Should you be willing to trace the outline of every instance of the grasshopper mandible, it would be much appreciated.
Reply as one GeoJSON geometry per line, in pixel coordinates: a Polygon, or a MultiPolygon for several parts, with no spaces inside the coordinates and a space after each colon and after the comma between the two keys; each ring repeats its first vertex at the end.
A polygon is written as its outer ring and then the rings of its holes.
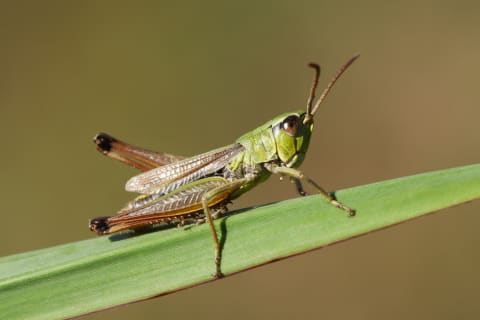
{"type": "Polygon", "coordinates": [[[264,181],[272,174],[290,177],[294,183],[299,194],[303,196],[306,194],[302,186],[302,181],[308,183],[322,195],[329,203],[353,216],[356,212],[338,201],[310,178],[297,169],[305,158],[313,128],[313,117],[334,84],[344,72],[360,55],[355,55],[340,68],[314,104],[315,94],[320,74],[320,66],[313,63],[308,64],[314,69],[315,73],[307,103],[306,111],[295,111],[282,114],[238,138],[235,143],[212,151],[190,157],[184,157],[143,149],[118,140],[104,133],[97,134],[94,139],[98,150],[105,155],[125,163],[144,172],[131,178],[126,184],[126,191],[142,194],[130,202],[115,215],[93,218],[89,223],[90,229],[100,235],[109,234],[125,230],[133,230],[161,223],[171,223],[179,225],[206,221],[211,229],[215,248],[215,274],[217,278],[222,276],[220,265],[221,259],[219,239],[213,221],[217,216],[226,211],[226,205],[232,200],[264,181]]]}

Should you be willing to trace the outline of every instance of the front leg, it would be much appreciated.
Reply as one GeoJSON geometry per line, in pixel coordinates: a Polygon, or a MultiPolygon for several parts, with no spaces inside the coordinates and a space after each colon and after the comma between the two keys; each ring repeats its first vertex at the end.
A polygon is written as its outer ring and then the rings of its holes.
{"type": "Polygon", "coordinates": [[[339,202],[321,187],[317,183],[297,169],[279,166],[275,165],[272,165],[266,168],[273,173],[289,176],[298,181],[303,181],[307,182],[313,186],[321,195],[325,197],[328,202],[334,206],[346,212],[350,216],[355,216],[355,211],[347,206],[339,202]]]}
{"type": "Polygon", "coordinates": [[[302,184],[301,185],[301,180],[293,177],[290,177],[291,181],[295,184],[296,189],[300,196],[306,196],[307,194],[304,190],[302,184]]]}

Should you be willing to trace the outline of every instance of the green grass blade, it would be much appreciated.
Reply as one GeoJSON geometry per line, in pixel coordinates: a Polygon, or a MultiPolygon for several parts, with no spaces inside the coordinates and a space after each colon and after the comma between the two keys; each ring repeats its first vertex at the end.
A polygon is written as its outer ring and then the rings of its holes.
{"type": "MultiPolygon", "coordinates": [[[[211,280],[214,270],[212,238],[207,225],[200,225],[184,230],[175,228],[133,237],[119,235],[92,239],[31,252],[0,258],[0,313],[4,319],[51,319],[71,317],[122,304],[164,294],[211,280]]],[[[350,218],[340,211],[330,206],[319,196],[310,196],[245,210],[242,214],[235,214],[216,221],[224,246],[223,251],[222,270],[227,275],[275,260],[304,252],[357,236],[448,207],[480,198],[480,165],[471,165],[375,183],[337,192],[338,199],[357,210],[357,217],[350,218]]]]}

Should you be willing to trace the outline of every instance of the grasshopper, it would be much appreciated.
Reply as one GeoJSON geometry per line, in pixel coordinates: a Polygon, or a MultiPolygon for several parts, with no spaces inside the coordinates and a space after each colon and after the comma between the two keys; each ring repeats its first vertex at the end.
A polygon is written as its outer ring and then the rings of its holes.
{"type": "Polygon", "coordinates": [[[356,212],[338,201],[310,178],[297,169],[305,158],[313,128],[313,117],[332,87],[342,74],[359,56],[355,55],[340,68],[314,104],[316,90],[320,74],[320,65],[313,63],[308,64],[315,72],[305,111],[301,110],[282,114],[238,138],[235,143],[202,154],[189,157],[176,156],[168,153],[150,151],[121,141],[105,133],[100,133],[95,136],[94,141],[99,151],[105,155],[129,165],[143,172],[131,178],[126,184],[127,191],[141,194],[114,215],[99,217],[90,220],[88,227],[99,235],[110,234],[125,230],[134,230],[163,223],[170,223],[182,226],[187,223],[208,223],[213,238],[215,251],[215,277],[221,277],[221,253],[219,240],[213,220],[225,212],[228,203],[262,182],[273,174],[290,177],[300,195],[306,195],[301,182],[307,182],[332,205],[344,211],[351,217],[356,212]]]}

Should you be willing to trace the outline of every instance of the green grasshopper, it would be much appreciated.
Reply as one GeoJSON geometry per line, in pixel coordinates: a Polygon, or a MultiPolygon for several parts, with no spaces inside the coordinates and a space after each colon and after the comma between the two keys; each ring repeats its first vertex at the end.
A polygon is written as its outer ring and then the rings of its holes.
{"type": "Polygon", "coordinates": [[[334,84],[343,73],[358,57],[358,54],[347,61],[332,79],[314,105],[315,94],[320,74],[320,66],[313,63],[309,64],[315,71],[306,111],[295,111],[282,114],[238,138],[235,143],[198,155],[187,158],[140,148],[118,140],[104,133],[97,134],[94,139],[98,150],[109,157],[116,159],[142,171],[142,173],[131,178],[126,184],[125,190],[141,194],[114,215],[94,218],[89,223],[90,229],[100,235],[109,234],[125,230],[134,230],[163,223],[171,223],[182,226],[187,223],[195,223],[207,222],[211,230],[215,248],[215,274],[217,278],[222,276],[220,265],[221,257],[219,240],[213,220],[226,211],[226,205],[232,200],[264,181],[272,174],[289,177],[294,183],[299,194],[303,196],[306,194],[302,186],[302,181],[312,185],[329,203],[353,216],[356,212],[338,201],[310,178],[297,169],[305,158],[313,128],[313,117],[334,84]]]}

